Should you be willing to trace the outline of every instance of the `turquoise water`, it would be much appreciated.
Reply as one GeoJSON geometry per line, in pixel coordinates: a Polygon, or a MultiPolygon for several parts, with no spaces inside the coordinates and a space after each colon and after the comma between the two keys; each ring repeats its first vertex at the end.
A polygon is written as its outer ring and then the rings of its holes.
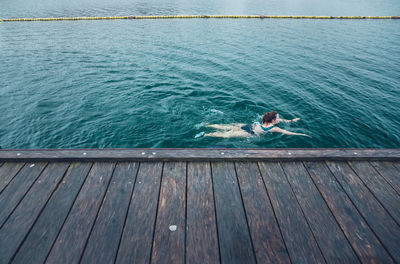
{"type": "MultiPolygon", "coordinates": [[[[0,145],[4,148],[108,148],[131,147],[207,147],[214,146],[237,147],[357,147],[400,148],[400,20],[253,20],[195,19],[191,20],[143,20],[0,23],[0,145]],[[194,138],[198,133],[212,131],[203,127],[201,123],[248,123],[258,121],[264,112],[277,110],[283,118],[302,118],[298,123],[279,125],[287,130],[310,134],[312,138],[271,134],[245,139],[194,138]]],[[[145,1],[132,3],[128,1],[47,1],[19,0],[1,4],[0,18],[22,17],[191,14],[264,14],[320,15],[400,15],[399,1],[354,1],[250,1],[145,1]]]]}

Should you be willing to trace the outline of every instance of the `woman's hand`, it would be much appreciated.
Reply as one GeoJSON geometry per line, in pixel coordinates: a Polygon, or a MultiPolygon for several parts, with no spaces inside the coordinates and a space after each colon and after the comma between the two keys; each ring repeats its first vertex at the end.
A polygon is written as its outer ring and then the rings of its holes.
{"type": "Polygon", "coordinates": [[[301,119],[299,118],[295,118],[290,121],[295,122],[296,122],[301,119]]]}

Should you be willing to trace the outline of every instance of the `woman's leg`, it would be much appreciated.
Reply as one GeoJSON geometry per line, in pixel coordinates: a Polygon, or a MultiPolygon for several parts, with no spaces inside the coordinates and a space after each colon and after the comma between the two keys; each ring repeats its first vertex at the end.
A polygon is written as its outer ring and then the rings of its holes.
{"type": "Polygon", "coordinates": [[[242,124],[236,123],[238,124],[205,124],[205,127],[216,128],[214,129],[225,130],[230,130],[239,128],[244,125],[246,124],[242,124]]]}
{"type": "Polygon", "coordinates": [[[213,137],[229,138],[236,137],[250,137],[251,135],[243,130],[239,130],[235,129],[236,130],[232,130],[221,132],[206,133],[204,136],[213,137]]]}
{"type": "Polygon", "coordinates": [[[230,130],[234,127],[233,125],[219,124],[206,124],[205,127],[214,128],[220,130],[230,130]]]}

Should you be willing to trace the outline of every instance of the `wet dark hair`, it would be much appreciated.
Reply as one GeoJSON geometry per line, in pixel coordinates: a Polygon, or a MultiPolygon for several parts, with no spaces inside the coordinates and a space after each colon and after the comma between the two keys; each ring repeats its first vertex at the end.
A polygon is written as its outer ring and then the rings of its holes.
{"type": "Polygon", "coordinates": [[[278,113],[276,111],[272,111],[270,112],[269,112],[263,115],[262,121],[263,125],[265,123],[270,123],[274,120],[276,119],[278,113]]]}

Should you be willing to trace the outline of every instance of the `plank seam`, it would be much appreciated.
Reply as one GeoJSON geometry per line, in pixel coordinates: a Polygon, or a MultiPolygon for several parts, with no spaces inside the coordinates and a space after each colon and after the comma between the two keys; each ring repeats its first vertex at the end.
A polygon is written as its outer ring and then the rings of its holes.
{"type": "Polygon", "coordinates": [[[158,199],[157,200],[156,215],[154,221],[153,230],[151,247],[150,248],[150,255],[149,262],[150,264],[152,263],[153,251],[154,240],[155,236],[156,228],[158,213],[160,198],[162,183],[163,178],[164,174],[164,168],[165,162],[163,162],[162,165],[161,173],[161,177],[159,185],[158,199]]]}
{"type": "Polygon", "coordinates": [[[59,188],[69,169],[71,165],[71,163],[70,162],[67,168],[64,172],[62,177],[60,179],[56,186],[49,197],[46,201],[44,205],[41,209],[38,215],[35,220],[32,224],[28,231],[24,237],[22,241],[17,248],[17,249],[14,253],[10,261],[11,263],[24,243],[29,234],[33,228],[40,217],[42,213],[46,207],[49,201],[50,201],[54,194],[59,188]]]}
{"type": "MultiPolygon", "coordinates": [[[[306,166],[305,166],[303,162],[303,165],[305,168],[311,180],[320,194],[325,203],[328,208],[328,209],[333,216],[333,217],[343,234],[354,253],[358,259],[360,264],[362,262],[359,255],[357,253],[353,247],[342,227],[338,221],[337,218],[331,209],[328,204],[314,180],[306,166]]],[[[323,165],[327,167],[325,164],[323,165]]]]}
{"type": "Polygon", "coordinates": [[[210,160],[210,170],[212,186],[213,200],[214,208],[215,218],[215,222],[217,234],[217,240],[219,256],[219,263],[222,263],[221,251],[220,247],[219,234],[218,225],[217,214],[215,198],[214,183],[212,166],[212,162],[210,160]]]}
{"type": "Polygon", "coordinates": [[[237,183],[240,195],[241,201],[241,202],[243,209],[245,217],[246,223],[247,226],[250,239],[253,253],[253,256],[255,260],[255,263],[258,263],[257,260],[256,254],[253,242],[253,238],[252,238],[250,229],[249,225],[248,220],[246,209],[244,204],[242,192],[240,184],[237,173],[236,164],[236,162],[233,162],[235,174],[235,176],[237,183]]]}
{"type": "Polygon", "coordinates": [[[291,259],[291,257],[287,248],[287,245],[282,233],[282,232],[278,219],[277,220],[275,209],[273,205],[272,206],[271,198],[265,183],[264,178],[262,175],[261,170],[259,166],[259,162],[257,162],[257,166],[260,174],[260,176],[264,185],[264,187],[266,191],[269,201],[271,207],[274,215],[275,221],[277,224],[280,234],[286,250],[286,252],[289,258],[290,263],[294,263],[293,262],[291,259]]]}
{"type": "Polygon", "coordinates": [[[28,189],[21,198],[19,202],[17,204],[9,214],[2,224],[0,226],[0,230],[3,227],[10,217],[18,207],[20,204],[24,199],[27,194],[31,189],[32,187],[36,182],[46,168],[47,168],[48,164],[47,162],[46,164],[42,169],[38,175],[29,187],[28,189]]]}
{"type": "Polygon", "coordinates": [[[314,232],[311,227],[308,219],[305,214],[301,205],[293,189],[286,172],[284,168],[281,163],[280,161],[279,163],[278,163],[281,168],[292,193],[300,209],[309,229],[310,230],[316,244],[326,264],[327,263],[328,263],[320,246],[317,239],[316,238],[314,232]]]}
{"type": "MultiPolygon", "coordinates": [[[[389,211],[380,200],[368,186],[363,180],[356,172],[351,163],[347,162],[347,163],[350,168],[362,183],[367,189],[369,192],[382,207],[389,215],[400,228],[400,224],[397,221],[392,215],[389,211]]],[[[375,171],[376,171],[374,167],[372,166],[375,171]]]]}
{"type": "MultiPolygon", "coordinates": [[[[382,174],[374,164],[369,161],[368,161],[369,163],[375,170],[394,190],[399,196],[400,194],[397,190],[396,190],[391,182],[382,174]]],[[[391,165],[397,172],[397,168],[392,164],[391,165]]]]}
{"type": "MultiPolygon", "coordinates": [[[[20,169],[16,172],[10,181],[4,186],[3,190],[0,191],[0,196],[1,194],[13,180],[17,174],[21,171],[26,164],[26,162],[22,162],[23,164],[20,169]]],[[[3,165],[5,164],[4,162],[3,165]]]]}
{"type": "Polygon", "coordinates": [[[114,162],[113,170],[112,170],[110,178],[103,196],[102,199],[102,201],[97,211],[95,219],[92,224],[87,238],[79,259],[79,262],[77,263],[80,263],[83,257],[85,251],[87,247],[87,245],[91,235],[96,222],[98,219],[99,214],[103,205],[105,201],[106,195],[107,197],[107,192],[111,184],[112,180],[113,176],[114,178],[114,173],[118,162],[116,162],[115,164],[114,162]]]}
{"type": "Polygon", "coordinates": [[[188,162],[186,162],[186,175],[185,192],[185,229],[184,246],[184,263],[186,264],[187,260],[187,206],[188,188],[188,162]]]}
{"type": "Polygon", "coordinates": [[[46,263],[47,260],[54,246],[54,245],[58,238],[65,224],[65,223],[69,216],[71,211],[75,204],[80,192],[86,181],[88,176],[93,168],[94,162],[92,162],[90,168],[87,173],[84,180],[83,180],[81,185],[71,206],[69,209],[67,214],[52,244],[43,262],[44,263],[46,263]]]}
{"type": "Polygon", "coordinates": [[[328,168],[331,173],[336,181],[342,189],[344,193],[349,199],[349,200],[352,204],[356,210],[359,214],[362,219],[374,235],[377,240],[381,245],[388,255],[393,261],[393,263],[397,263],[396,262],[391,254],[383,243],[382,241],[376,233],[374,229],[370,226],[369,222],[366,220],[364,216],[360,211],[356,205],[347,193],[341,183],[337,178],[328,165],[327,166],[328,168]]]}
{"type": "Polygon", "coordinates": [[[123,225],[122,230],[118,244],[118,245],[115,257],[114,258],[114,263],[116,263],[118,255],[120,250],[120,246],[122,241],[123,233],[124,235],[127,220],[131,203],[134,190],[136,186],[137,178],[139,171],[141,163],[142,162],[138,162],[138,165],[135,178],[135,181],[134,181],[130,196],[130,198],[126,212],[123,225]]]}

